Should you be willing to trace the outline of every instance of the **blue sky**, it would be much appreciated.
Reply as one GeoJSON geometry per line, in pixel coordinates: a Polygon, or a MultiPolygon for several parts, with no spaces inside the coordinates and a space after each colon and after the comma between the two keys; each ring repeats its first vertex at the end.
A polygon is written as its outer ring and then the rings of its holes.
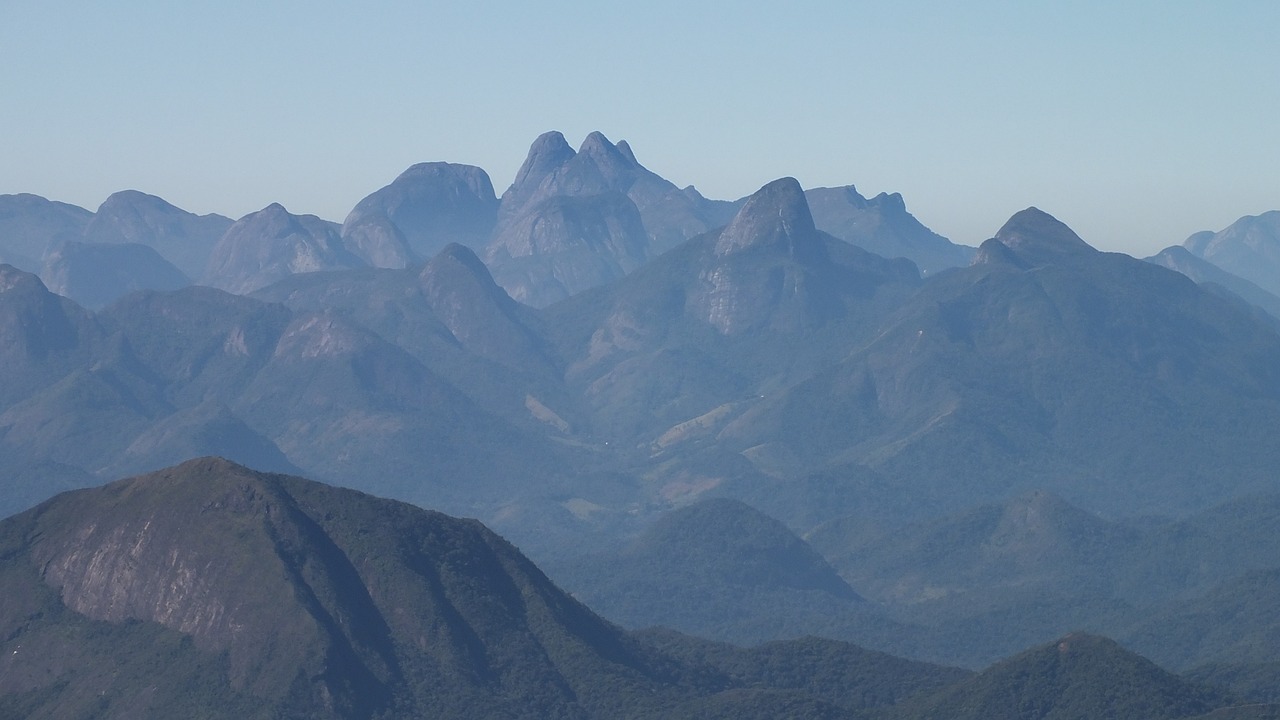
{"type": "Polygon", "coordinates": [[[899,191],[920,221],[957,242],[977,245],[1018,210],[1033,204],[1059,217],[1095,246],[1144,256],[1202,229],[1220,229],[1241,216],[1280,208],[1280,42],[1280,2],[795,2],[756,9],[746,4],[692,2],[269,2],[84,2],[0,0],[0,193],[30,192],[94,209],[111,192],[129,187],[158,195],[187,210],[240,216],[278,200],[292,211],[340,221],[355,203],[417,161],[444,160],[483,166],[501,194],[538,133],[557,128],[575,145],[592,129],[631,144],[641,163],[679,185],[694,184],[708,197],[735,199],[782,175],[796,176],[805,187],[855,184],[864,195],[899,191]]]}

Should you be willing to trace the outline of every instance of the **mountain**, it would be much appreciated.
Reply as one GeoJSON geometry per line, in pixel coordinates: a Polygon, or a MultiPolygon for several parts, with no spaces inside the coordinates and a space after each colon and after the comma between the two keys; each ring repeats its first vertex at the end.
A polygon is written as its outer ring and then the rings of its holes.
{"type": "Polygon", "coordinates": [[[807,379],[761,400],[718,434],[723,447],[747,449],[770,443],[811,471],[855,461],[876,471],[923,515],[1042,487],[1088,509],[1115,514],[1142,512],[1190,512],[1217,500],[1264,490],[1270,482],[1267,428],[1280,420],[1280,338],[1270,324],[1238,303],[1207,292],[1182,275],[1126,256],[1095,251],[1063,224],[1037,209],[1016,214],[978,253],[974,265],[934,277],[882,321],[871,341],[807,379]]]}
{"type": "Polygon", "coordinates": [[[799,183],[789,177],[769,184],[750,197],[726,227],[686,242],[614,284],[581,294],[546,310],[544,316],[567,367],[566,379],[595,412],[594,432],[630,446],[652,446],[656,452],[713,439],[727,424],[756,404],[765,391],[775,391],[846,354],[867,329],[865,323],[915,288],[919,281],[917,269],[906,260],[887,261],[815,230],[799,183]]]}
{"type": "Polygon", "coordinates": [[[1188,669],[1207,664],[1275,664],[1278,660],[1276,649],[1280,640],[1280,570],[1276,567],[1249,572],[1224,583],[1193,599],[1180,598],[1150,612],[1144,620],[1130,628],[1124,635],[1127,644],[1152,657],[1157,657],[1170,667],[1188,669]]]}
{"type": "Polygon", "coordinates": [[[515,299],[538,308],[627,274],[652,257],[714,226],[722,212],[695,193],[685,192],[641,166],[625,141],[615,145],[599,132],[590,133],[576,153],[559,132],[552,131],[536,138],[511,187],[503,194],[492,238],[482,256],[497,280],[515,299]]]}
{"type": "Polygon", "coordinates": [[[217,242],[210,254],[208,262],[201,277],[204,284],[238,294],[250,292],[292,274],[357,267],[364,264],[343,246],[338,227],[311,215],[296,216],[290,213],[276,202],[260,211],[247,215],[234,223],[217,242]]]}
{"type": "Polygon", "coordinates": [[[1271,211],[1255,216],[1245,216],[1219,232],[1203,231],[1189,236],[1182,246],[1194,255],[1208,261],[1229,272],[1249,280],[1272,294],[1280,295],[1280,211],[1271,211]]]}
{"type": "Polygon", "coordinates": [[[1087,718],[1141,719],[1182,718],[1201,715],[1227,703],[1219,693],[1191,683],[1165,671],[1144,658],[1127,651],[1106,638],[1074,633],[1051,643],[1024,652],[938,693],[906,703],[889,715],[894,718],[946,718],[950,720],[978,719],[989,720],[1040,718],[1047,720],[1087,718]]]}
{"type": "Polygon", "coordinates": [[[808,534],[809,541],[835,563],[843,577],[878,601],[929,607],[920,612],[946,616],[936,606],[946,602],[990,609],[1029,591],[1047,597],[1071,598],[1085,592],[1107,593],[1111,579],[1107,574],[1113,559],[1136,547],[1143,536],[1138,530],[1092,515],[1045,491],[1035,491],[995,505],[983,506],[939,519],[923,520],[864,539],[843,520],[826,523],[808,534]]]}
{"type": "Polygon", "coordinates": [[[191,280],[150,246],[138,243],[98,244],[67,242],[47,256],[40,277],[51,291],[70,298],[82,306],[91,309],[100,309],[126,294],[139,290],[174,290],[191,284],[191,280]]]}
{"type": "Polygon", "coordinates": [[[711,667],[745,687],[785,689],[849,710],[890,707],[914,696],[957,683],[971,677],[972,673],[961,669],[906,660],[834,640],[812,637],[770,642],[748,648],[687,636],[660,627],[638,633],[638,637],[683,661],[711,667]]]}
{"type": "Polygon", "coordinates": [[[343,224],[341,234],[348,250],[374,267],[403,268],[433,256],[449,243],[458,243],[474,249],[480,249],[488,239],[496,219],[498,201],[488,175],[480,168],[441,162],[420,163],[407,169],[390,184],[362,199],[349,214],[343,224]]]}
{"type": "Polygon", "coordinates": [[[102,204],[85,227],[83,237],[85,242],[111,244],[134,243],[149,246],[189,278],[198,278],[202,276],[214,246],[233,223],[231,219],[215,214],[199,216],[180,209],[160,198],[133,190],[127,190],[112,194],[102,204]]]}
{"type": "Polygon", "coordinates": [[[61,243],[78,240],[93,216],[91,212],[77,206],[50,200],[31,194],[0,195],[0,261],[20,268],[28,272],[38,272],[46,254],[61,243]]]}
{"type": "Polygon", "coordinates": [[[807,638],[742,650],[665,631],[629,635],[557,588],[520,551],[479,523],[290,476],[259,473],[218,458],[201,458],[156,472],[61,495],[0,523],[0,716],[32,718],[401,718],[676,718],[734,717],[754,720],[782,716],[853,718],[870,709],[889,711],[909,699],[968,679],[965,671],[907,661],[838,642],[807,638]]]}
{"type": "Polygon", "coordinates": [[[98,349],[105,345],[105,333],[92,315],[71,301],[51,293],[35,275],[23,272],[9,265],[0,265],[0,375],[5,379],[0,385],[0,408],[35,393],[60,379],[74,369],[85,365],[98,349]]]}
{"type": "Polygon", "coordinates": [[[592,553],[571,564],[550,567],[560,583],[589,605],[626,626],[640,628],[660,625],[700,636],[743,644],[812,634],[867,639],[884,633],[889,624],[880,620],[876,611],[845,583],[822,557],[781,523],[736,500],[715,497],[666,513],[622,549],[592,553]]]}
{"type": "Polygon", "coordinates": [[[1180,272],[1200,284],[1219,286],[1266,311],[1274,317],[1280,318],[1280,296],[1263,289],[1256,284],[1239,276],[1225,270],[1212,263],[1194,255],[1184,247],[1172,246],[1145,260],[1156,264],[1180,272]]]}
{"type": "Polygon", "coordinates": [[[804,191],[817,228],[852,244],[887,258],[904,257],[915,263],[926,277],[951,267],[963,267],[970,262],[974,254],[974,248],[957,245],[928,229],[909,213],[900,194],[881,193],[870,200],[859,194],[853,185],[834,188],[815,188],[804,191]]]}
{"type": "Polygon", "coordinates": [[[468,717],[612,717],[624,707],[633,712],[654,711],[681,698],[676,668],[556,589],[526,558],[480,524],[294,478],[256,473],[217,459],[203,459],[99,488],[67,494],[0,524],[6,602],[0,612],[3,642],[0,702],[40,717],[144,717],[468,717]],[[109,657],[112,671],[105,686],[100,663],[109,657]]]}

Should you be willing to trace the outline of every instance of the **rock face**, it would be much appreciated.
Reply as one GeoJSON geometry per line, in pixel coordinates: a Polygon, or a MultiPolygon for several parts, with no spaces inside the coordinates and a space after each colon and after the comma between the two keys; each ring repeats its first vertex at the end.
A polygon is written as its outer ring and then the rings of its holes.
{"type": "Polygon", "coordinates": [[[128,244],[133,243],[149,246],[191,279],[202,276],[214,246],[233,223],[231,219],[215,214],[199,216],[180,209],[157,197],[132,190],[116,192],[104,201],[84,230],[84,241],[92,243],[128,244]]]}
{"type": "Polygon", "coordinates": [[[364,264],[344,248],[337,226],[310,215],[299,216],[290,214],[277,202],[264,209],[243,217],[229,228],[214,248],[202,277],[204,284],[238,294],[247,293],[294,274],[358,267],[364,264]]]}
{"type": "Polygon", "coordinates": [[[901,195],[881,193],[870,200],[859,194],[854,186],[816,188],[804,191],[817,228],[849,243],[887,258],[904,257],[914,262],[926,277],[951,267],[963,267],[969,263],[975,253],[973,248],[957,245],[928,229],[907,211],[901,195]]]}
{"type": "Polygon", "coordinates": [[[1247,216],[1240,219],[1227,228],[1218,232],[1203,231],[1190,236],[1182,245],[1191,253],[1258,285],[1272,294],[1280,295],[1280,211],[1270,211],[1257,216],[1247,216]]]}
{"type": "Polygon", "coordinates": [[[497,216],[498,201],[488,175],[478,167],[438,162],[413,165],[388,185],[360,201],[346,218],[341,233],[348,250],[374,267],[401,268],[418,263],[433,256],[449,243],[458,243],[477,250],[488,240],[497,216]]]}
{"type": "Polygon", "coordinates": [[[517,300],[540,307],[629,273],[646,260],[713,226],[721,211],[695,193],[685,193],[639,164],[626,142],[615,145],[598,132],[590,134],[576,153],[559,132],[549,132],[536,139],[512,186],[503,195],[493,236],[483,255],[496,280],[517,300]]]}
{"type": "Polygon", "coordinates": [[[139,290],[173,290],[190,285],[190,279],[149,246],[137,243],[107,244],[72,243],[66,243],[47,257],[40,276],[51,291],[70,298],[88,309],[100,309],[126,294],[139,290]]]}
{"type": "Polygon", "coordinates": [[[79,239],[93,215],[90,211],[73,205],[49,200],[32,194],[0,195],[0,261],[33,273],[39,272],[46,254],[62,243],[79,239]]]}
{"type": "Polygon", "coordinates": [[[720,333],[730,335],[751,332],[763,326],[793,329],[817,323],[839,309],[834,289],[820,277],[831,262],[825,242],[816,229],[799,183],[792,178],[784,178],[768,184],[751,196],[729,224],[720,233],[714,245],[715,264],[705,269],[701,276],[707,290],[693,297],[694,305],[720,333]]]}

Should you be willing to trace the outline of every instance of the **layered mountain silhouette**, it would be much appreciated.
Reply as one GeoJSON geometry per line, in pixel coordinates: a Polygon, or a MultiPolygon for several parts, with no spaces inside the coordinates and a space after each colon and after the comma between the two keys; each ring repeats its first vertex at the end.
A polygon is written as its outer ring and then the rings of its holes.
{"type": "Polygon", "coordinates": [[[1272,294],[1280,295],[1280,211],[1271,211],[1260,215],[1243,217],[1227,228],[1217,232],[1205,231],[1193,234],[1182,244],[1189,252],[1212,263],[1225,270],[1253,282],[1272,294]]]}
{"type": "MultiPolygon", "coordinates": [[[[0,515],[64,491],[214,453],[262,469],[298,473],[485,520],[558,574],[591,554],[612,558],[618,577],[636,573],[659,519],[712,497],[741,502],[809,543],[861,601],[773,579],[745,594],[707,567],[693,578],[739,609],[695,618],[721,638],[758,640],[819,631],[920,657],[974,666],[1079,627],[1129,640],[1143,618],[1169,617],[1170,642],[1150,651],[1158,662],[1227,664],[1235,648],[1251,647],[1246,622],[1215,635],[1169,608],[1240,592],[1246,573],[1269,573],[1276,544],[1262,532],[1280,463],[1271,435],[1280,422],[1280,337],[1263,288],[1253,291],[1204,258],[1236,244],[1257,248],[1249,263],[1263,268],[1267,215],[1163,255],[1165,267],[1094,249],[1056,218],[1032,207],[1017,214],[971,255],[926,230],[893,194],[864,199],[853,187],[810,190],[785,177],[734,203],[711,201],[643,169],[628,145],[593,133],[574,151],[557,132],[538,138],[513,185],[497,200],[481,169],[443,163],[420,163],[360,203],[344,227],[274,205],[239,220],[193,215],[141,192],[118,193],[95,213],[33,196],[0,197],[0,255],[35,265],[0,267],[0,485],[0,515]],[[767,621],[769,604],[799,591],[844,607],[882,605],[878,623],[809,624],[800,602],[790,624],[767,621]],[[186,250],[209,254],[197,280],[222,287],[175,287],[157,278],[186,250]]],[[[704,533],[687,555],[751,565],[704,533]]],[[[647,578],[654,609],[696,617],[665,601],[679,590],[647,578]]]]}
{"type": "Polygon", "coordinates": [[[1186,277],[1122,255],[1097,252],[1048,214],[1032,209],[1018,214],[979,250],[975,264],[930,281],[886,318],[874,340],[813,377],[766,399],[721,433],[722,439],[744,449],[764,443],[782,443],[792,457],[838,461],[854,456],[911,493],[917,508],[972,503],[1042,486],[1069,499],[1112,512],[1130,511],[1138,497],[1150,512],[1193,510],[1210,486],[1219,497],[1267,488],[1265,477],[1244,468],[1224,474],[1222,468],[1256,454],[1268,441],[1248,428],[1271,427],[1277,412],[1279,343],[1270,325],[1239,304],[1200,289],[1186,277]],[[815,406],[832,408],[832,412],[814,413],[815,406]]]}
{"type": "Polygon", "coordinates": [[[907,211],[902,195],[882,193],[870,199],[859,194],[854,186],[816,188],[805,191],[816,226],[832,235],[876,254],[889,258],[904,257],[913,261],[926,276],[948,268],[967,266],[975,253],[972,248],[957,245],[929,230],[907,211]]]}
{"type": "Polygon", "coordinates": [[[140,244],[150,247],[189,278],[200,278],[205,270],[210,256],[217,242],[233,223],[231,219],[215,214],[199,216],[180,209],[160,198],[136,191],[122,191],[112,195],[103,202],[84,229],[84,242],[114,244],[121,243],[140,244]]]}
{"type": "Polygon", "coordinates": [[[1262,309],[1274,317],[1280,318],[1280,296],[1266,290],[1254,283],[1245,279],[1193,254],[1183,246],[1172,246],[1145,260],[1180,272],[1195,281],[1209,288],[1221,288],[1262,309]]]}

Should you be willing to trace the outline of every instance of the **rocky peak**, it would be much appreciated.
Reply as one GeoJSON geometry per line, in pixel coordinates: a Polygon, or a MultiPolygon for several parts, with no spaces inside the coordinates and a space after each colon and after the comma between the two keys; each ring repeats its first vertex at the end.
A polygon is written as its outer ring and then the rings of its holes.
{"type": "Polygon", "coordinates": [[[512,190],[538,184],[543,179],[577,155],[560,131],[549,131],[539,136],[532,144],[526,159],[517,174],[512,186],[512,190]]]}
{"type": "Polygon", "coordinates": [[[786,177],[767,184],[750,197],[721,234],[715,249],[716,255],[721,257],[754,247],[770,247],[785,248],[789,254],[796,254],[797,243],[816,236],[816,228],[801,186],[795,178],[786,177]]]}
{"type": "Polygon", "coordinates": [[[616,146],[609,141],[602,133],[595,131],[588,135],[582,144],[578,152],[578,159],[593,163],[610,185],[616,187],[625,175],[635,172],[637,164],[629,152],[625,154],[616,146]]]}
{"type": "Polygon", "coordinates": [[[1052,216],[1034,207],[1030,207],[1013,215],[997,233],[995,238],[1025,261],[1035,264],[1041,264],[1065,257],[1097,252],[1066,225],[1052,216]]]}
{"type": "Polygon", "coordinates": [[[637,165],[639,164],[629,144],[624,140],[620,140],[615,147],[630,163],[637,165]]]}

